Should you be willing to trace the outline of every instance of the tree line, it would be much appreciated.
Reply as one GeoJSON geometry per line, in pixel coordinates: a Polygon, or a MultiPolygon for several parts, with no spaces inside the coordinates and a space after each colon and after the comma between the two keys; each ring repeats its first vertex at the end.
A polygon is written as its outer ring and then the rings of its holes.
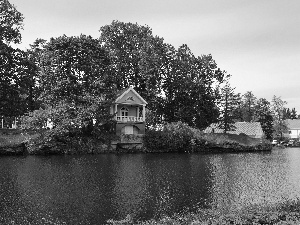
{"type": "Polygon", "coordinates": [[[43,127],[46,120],[51,120],[55,125],[56,132],[68,132],[79,131],[89,134],[98,130],[104,124],[112,120],[112,116],[107,109],[112,103],[118,91],[133,85],[135,89],[148,103],[147,126],[168,122],[181,121],[192,127],[203,129],[212,123],[219,123],[224,132],[234,129],[233,123],[237,121],[260,121],[267,137],[271,139],[274,131],[287,117],[294,118],[298,117],[295,109],[285,109],[285,102],[275,95],[271,103],[264,99],[257,99],[252,92],[248,92],[243,95],[236,93],[230,85],[230,75],[225,71],[219,68],[211,55],[195,56],[185,43],[178,48],[164,42],[163,38],[153,35],[151,28],[146,25],[142,26],[136,23],[126,23],[114,20],[111,24],[100,27],[99,39],[87,35],[54,37],[49,40],[37,39],[25,51],[13,48],[12,44],[20,43],[21,39],[20,31],[23,26],[23,15],[7,0],[1,0],[1,17],[0,48],[0,115],[4,116],[15,117],[23,116],[24,126],[43,127]]]}

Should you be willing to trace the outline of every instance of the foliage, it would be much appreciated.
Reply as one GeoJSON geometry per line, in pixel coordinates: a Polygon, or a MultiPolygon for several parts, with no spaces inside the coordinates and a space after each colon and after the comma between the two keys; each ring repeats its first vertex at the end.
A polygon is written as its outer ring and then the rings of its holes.
{"type": "Polygon", "coordinates": [[[11,4],[8,0],[1,0],[0,3],[0,13],[1,17],[0,24],[0,44],[5,43],[3,42],[8,43],[8,44],[12,42],[16,44],[20,42],[21,40],[21,35],[20,31],[23,27],[23,19],[24,19],[21,13],[16,10],[15,6],[11,4]]]}
{"type": "Polygon", "coordinates": [[[222,83],[227,76],[225,72],[220,70],[211,55],[204,55],[197,58],[192,54],[190,50],[186,45],[182,45],[177,51],[173,50],[173,55],[168,67],[168,70],[165,72],[163,88],[165,95],[165,99],[163,116],[166,122],[182,121],[190,126],[202,129],[206,127],[211,123],[217,120],[219,113],[216,103],[217,97],[215,87],[222,83]]]}
{"type": "Polygon", "coordinates": [[[288,108],[284,108],[283,111],[283,118],[284,120],[289,119],[297,119],[298,117],[297,113],[295,108],[290,109],[288,108]]]}
{"type": "Polygon", "coordinates": [[[187,124],[180,122],[172,122],[174,123],[165,124],[165,125],[161,131],[152,130],[148,130],[145,135],[144,140],[145,147],[151,151],[164,151],[181,152],[186,151],[189,147],[191,143],[191,139],[193,138],[193,133],[191,129],[187,124]]]}
{"type": "Polygon", "coordinates": [[[148,152],[186,152],[191,151],[195,152],[208,151],[213,151],[214,148],[225,152],[227,148],[230,151],[253,151],[270,150],[271,146],[270,142],[263,140],[263,142],[259,139],[252,138],[246,135],[224,134],[206,134],[199,130],[200,129],[195,129],[182,122],[173,123],[165,124],[162,129],[149,129],[146,133],[144,137],[144,144],[148,152]]]}
{"type": "Polygon", "coordinates": [[[69,37],[65,35],[55,38],[51,38],[48,42],[42,39],[38,39],[25,51],[12,48],[10,43],[19,43],[21,39],[20,31],[23,27],[23,15],[7,0],[1,0],[0,55],[0,114],[6,116],[18,116],[36,110],[29,119],[26,126],[31,123],[35,127],[41,127],[46,115],[54,124],[56,130],[71,132],[75,129],[85,133],[100,132],[104,123],[112,121],[108,109],[117,91],[132,85],[139,94],[148,102],[147,123],[147,129],[158,124],[176,122],[180,121],[194,128],[203,129],[212,123],[220,121],[225,131],[232,129],[231,125],[233,120],[247,121],[260,121],[267,136],[270,140],[273,122],[278,134],[282,133],[286,128],[280,120],[288,118],[294,119],[297,115],[295,109],[290,110],[283,108],[279,119],[277,111],[273,109],[273,114],[261,112],[256,98],[251,91],[241,96],[233,93],[231,101],[220,86],[229,81],[230,75],[220,69],[211,55],[194,56],[187,45],[183,45],[176,49],[171,45],[164,42],[163,38],[153,35],[151,28],[146,25],[142,26],[138,24],[114,21],[110,24],[101,27],[99,40],[83,34],[77,37],[69,37]],[[41,121],[37,119],[40,115],[41,121]]]}
{"type": "Polygon", "coordinates": [[[257,99],[251,91],[249,91],[247,92],[238,98],[237,105],[233,112],[234,116],[237,121],[241,121],[252,122],[256,121],[257,119],[255,116],[256,109],[257,99]]]}
{"type": "Polygon", "coordinates": [[[271,140],[273,139],[273,118],[271,110],[271,104],[266,99],[262,98],[260,98],[256,103],[255,108],[255,112],[254,116],[256,119],[256,120],[260,122],[262,129],[266,137],[266,139],[271,140]]]}
{"type": "Polygon", "coordinates": [[[23,17],[21,13],[17,11],[15,7],[6,0],[2,0],[0,3],[1,18],[0,23],[0,91],[0,114],[4,116],[17,116],[22,115],[31,108],[29,99],[28,88],[31,84],[30,75],[32,69],[34,65],[27,60],[27,55],[23,50],[11,48],[11,43],[18,44],[21,40],[21,36],[20,31],[23,26],[23,17]]]}
{"type": "Polygon", "coordinates": [[[244,111],[244,121],[249,122],[253,122],[254,120],[255,108],[256,102],[256,98],[252,92],[250,90],[243,95],[244,111]]]}
{"type": "Polygon", "coordinates": [[[235,121],[234,120],[235,118],[233,112],[238,104],[239,98],[239,94],[235,94],[234,92],[234,88],[231,88],[229,84],[227,83],[221,90],[219,106],[221,114],[220,113],[219,122],[219,126],[218,127],[224,130],[224,133],[228,133],[227,132],[235,129],[234,125],[235,121]]]}
{"type": "Polygon", "coordinates": [[[89,36],[82,35],[78,37],[67,37],[65,35],[56,39],[52,38],[47,44],[42,40],[38,40],[31,46],[35,47],[31,53],[32,58],[39,63],[39,70],[35,75],[35,79],[40,90],[39,100],[42,102],[42,108],[36,112],[30,120],[27,116],[23,121],[29,120],[27,122],[35,127],[35,123],[41,125],[40,120],[44,121],[47,119],[51,121],[57,134],[66,133],[81,132],[85,134],[91,134],[95,131],[94,127],[98,127],[112,119],[108,109],[114,96],[114,91],[109,70],[109,61],[107,53],[100,45],[98,41],[89,36]]]}
{"type": "Polygon", "coordinates": [[[219,83],[222,83],[226,75],[225,71],[221,71],[217,66],[211,55],[204,55],[200,57],[195,57],[187,46],[183,45],[177,50],[172,46],[164,43],[162,38],[153,35],[151,29],[147,26],[141,26],[136,24],[113,21],[112,24],[104,26],[100,28],[101,33],[100,40],[103,44],[104,48],[110,53],[111,66],[114,76],[116,87],[119,90],[133,84],[137,92],[149,103],[147,107],[151,110],[152,120],[161,123],[162,119],[166,122],[174,122],[181,121],[188,124],[193,127],[204,128],[212,122],[216,120],[218,116],[218,110],[216,106],[216,95],[214,87],[219,83]]]}
{"type": "Polygon", "coordinates": [[[284,107],[287,103],[284,101],[279,97],[276,97],[274,94],[272,101],[271,109],[272,111],[274,123],[273,129],[274,127],[274,136],[279,136],[282,140],[283,136],[283,133],[287,132],[288,128],[283,116],[284,108],[286,107],[284,107]]]}
{"type": "Polygon", "coordinates": [[[149,103],[148,108],[152,110],[157,109],[161,91],[162,76],[161,71],[164,65],[164,58],[168,51],[168,46],[163,41],[163,39],[157,36],[153,36],[152,31],[149,27],[131,23],[125,23],[117,21],[113,21],[110,25],[107,25],[100,28],[101,35],[100,36],[100,41],[105,49],[109,54],[114,84],[114,87],[118,90],[124,89],[132,85],[134,86],[136,91],[149,103]]]}

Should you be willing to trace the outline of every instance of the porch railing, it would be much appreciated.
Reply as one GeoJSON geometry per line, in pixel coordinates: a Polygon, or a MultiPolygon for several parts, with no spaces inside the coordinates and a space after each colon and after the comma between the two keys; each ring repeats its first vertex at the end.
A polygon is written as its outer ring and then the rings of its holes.
{"type": "Polygon", "coordinates": [[[117,116],[117,121],[120,122],[143,122],[143,117],[127,116],[117,116]]]}

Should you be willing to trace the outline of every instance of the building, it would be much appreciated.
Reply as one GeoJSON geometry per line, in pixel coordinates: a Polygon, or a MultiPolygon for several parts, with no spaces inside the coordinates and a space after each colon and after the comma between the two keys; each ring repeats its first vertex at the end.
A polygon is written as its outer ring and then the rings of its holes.
{"type": "Polygon", "coordinates": [[[289,137],[292,139],[296,139],[300,137],[300,119],[288,119],[284,122],[286,122],[289,132],[289,137]]]}
{"type": "Polygon", "coordinates": [[[132,88],[134,87],[131,87],[124,89],[118,93],[117,92],[117,97],[110,109],[111,114],[114,114],[115,118],[117,122],[116,127],[116,135],[127,134],[141,135],[145,134],[145,114],[147,102],[132,88]]]}
{"type": "MultiPolygon", "coordinates": [[[[237,122],[233,125],[235,126],[235,130],[233,131],[227,131],[227,133],[231,134],[235,134],[239,135],[239,134],[243,133],[253,138],[262,138],[264,134],[260,123],[258,122],[237,122]]],[[[218,129],[218,124],[214,123],[215,124],[212,124],[203,131],[206,133],[224,133],[224,130],[219,128],[218,129]]]]}

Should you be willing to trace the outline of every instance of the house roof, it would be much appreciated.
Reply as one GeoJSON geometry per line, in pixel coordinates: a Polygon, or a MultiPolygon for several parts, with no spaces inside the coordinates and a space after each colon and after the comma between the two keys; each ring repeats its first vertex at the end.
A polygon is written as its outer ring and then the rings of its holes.
{"type": "Polygon", "coordinates": [[[299,129],[300,131],[300,119],[292,119],[294,120],[290,119],[287,119],[286,122],[289,129],[299,129]]]}
{"type": "Polygon", "coordinates": [[[130,87],[123,89],[117,92],[117,97],[115,101],[116,102],[117,102],[125,95],[129,92],[131,91],[140,99],[143,104],[148,104],[133,88],[131,85],[130,87]]]}
{"type": "MultiPolygon", "coordinates": [[[[236,134],[244,133],[245,134],[249,136],[258,135],[258,134],[262,134],[263,132],[261,125],[259,122],[237,122],[233,125],[237,128],[233,131],[227,131],[227,133],[236,134]]],[[[212,131],[212,129],[214,129],[214,133],[222,133],[225,131],[222,129],[218,128],[218,124],[217,123],[213,123],[215,124],[212,124],[203,131],[206,133],[211,133],[212,131]]]]}

